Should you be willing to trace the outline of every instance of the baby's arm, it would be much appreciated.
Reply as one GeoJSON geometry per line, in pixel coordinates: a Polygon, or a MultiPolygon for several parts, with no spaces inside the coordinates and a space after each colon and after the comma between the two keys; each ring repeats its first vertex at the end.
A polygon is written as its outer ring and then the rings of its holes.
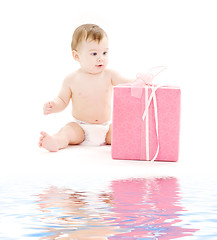
{"type": "Polygon", "coordinates": [[[61,111],[65,109],[69,103],[71,96],[72,95],[69,83],[70,78],[66,78],[63,82],[62,87],[60,91],[58,96],[52,101],[46,102],[43,109],[45,115],[51,114],[52,113],[56,113],[61,111]]]}
{"type": "Polygon", "coordinates": [[[119,84],[123,84],[130,83],[134,82],[136,79],[130,79],[122,77],[119,73],[113,70],[110,70],[111,74],[112,85],[114,86],[119,84]]]}

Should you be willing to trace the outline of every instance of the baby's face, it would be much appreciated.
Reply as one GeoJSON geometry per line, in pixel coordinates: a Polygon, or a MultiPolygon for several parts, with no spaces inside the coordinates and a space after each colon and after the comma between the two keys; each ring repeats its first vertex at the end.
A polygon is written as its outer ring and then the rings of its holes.
{"type": "Polygon", "coordinates": [[[105,37],[101,40],[101,42],[87,40],[88,41],[83,40],[80,44],[77,53],[78,51],[79,60],[81,67],[85,72],[92,74],[97,74],[103,72],[106,67],[108,63],[108,39],[109,38],[105,37]]]}

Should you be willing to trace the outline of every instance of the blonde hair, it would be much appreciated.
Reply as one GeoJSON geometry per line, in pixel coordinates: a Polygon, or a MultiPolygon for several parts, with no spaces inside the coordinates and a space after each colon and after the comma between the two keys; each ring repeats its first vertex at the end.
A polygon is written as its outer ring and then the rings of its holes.
{"type": "Polygon", "coordinates": [[[103,29],[98,26],[94,24],[84,24],[76,28],[76,29],[73,34],[72,38],[71,47],[72,51],[75,50],[77,50],[78,45],[83,41],[81,40],[85,40],[87,41],[88,39],[100,42],[106,35],[107,38],[107,35],[103,29]]]}

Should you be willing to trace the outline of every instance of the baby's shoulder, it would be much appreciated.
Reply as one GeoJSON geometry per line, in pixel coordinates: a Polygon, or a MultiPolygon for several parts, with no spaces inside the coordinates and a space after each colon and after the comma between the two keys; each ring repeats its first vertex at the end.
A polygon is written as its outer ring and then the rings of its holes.
{"type": "Polygon", "coordinates": [[[68,85],[70,85],[71,86],[74,82],[77,77],[78,74],[75,70],[75,72],[73,72],[65,76],[63,83],[63,84],[68,85]]]}
{"type": "Polygon", "coordinates": [[[74,77],[75,79],[76,73],[74,72],[71,73],[65,76],[64,81],[73,81],[74,77]]]}
{"type": "Polygon", "coordinates": [[[112,69],[107,69],[105,70],[107,74],[107,76],[108,74],[111,78],[120,74],[116,71],[112,69]]]}

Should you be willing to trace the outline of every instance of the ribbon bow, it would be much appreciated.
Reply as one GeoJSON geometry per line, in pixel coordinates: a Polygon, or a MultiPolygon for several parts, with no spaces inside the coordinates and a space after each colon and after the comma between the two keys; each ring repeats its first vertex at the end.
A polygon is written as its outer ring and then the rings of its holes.
{"type": "MultiPolygon", "coordinates": [[[[159,152],[159,146],[158,125],[158,121],[157,106],[156,95],[155,93],[158,88],[162,86],[163,85],[158,85],[154,86],[152,82],[155,77],[163,71],[167,69],[167,67],[163,66],[159,66],[151,68],[146,74],[144,74],[139,73],[136,77],[137,77],[136,81],[132,84],[131,92],[131,96],[138,98],[142,98],[143,87],[145,87],[145,108],[144,112],[142,116],[143,121],[145,121],[146,131],[146,137],[145,135],[146,143],[146,152],[145,155],[142,149],[141,151],[140,158],[142,159],[146,158],[146,160],[154,161],[156,159],[159,152]],[[153,159],[150,160],[149,153],[149,124],[148,111],[150,104],[153,99],[154,112],[156,125],[156,130],[157,140],[158,144],[156,152],[153,158],[153,159]],[[152,92],[150,96],[148,96],[148,88],[151,87],[152,92]],[[153,72],[153,70],[158,70],[155,74],[151,72],[153,72]]],[[[143,138],[142,136],[141,143],[143,146],[143,138]]]]}
{"type": "Polygon", "coordinates": [[[141,98],[142,94],[142,87],[145,86],[153,86],[153,79],[159,74],[163,71],[167,69],[167,67],[163,66],[158,66],[150,69],[146,74],[140,73],[139,72],[136,76],[136,80],[132,85],[131,94],[132,96],[137,98],[141,98]],[[159,70],[157,69],[161,69],[154,74],[154,71],[152,70],[159,70]]]}
{"type": "Polygon", "coordinates": [[[152,80],[153,82],[153,79],[163,71],[167,69],[167,67],[165,66],[156,66],[158,67],[154,67],[150,69],[149,70],[146,74],[138,73],[137,75],[137,79],[143,80],[142,81],[146,84],[144,85],[149,85],[149,86],[153,85],[152,80]],[[155,73],[154,74],[153,70],[158,70],[156,69],[161,69],[155,73]]]}

